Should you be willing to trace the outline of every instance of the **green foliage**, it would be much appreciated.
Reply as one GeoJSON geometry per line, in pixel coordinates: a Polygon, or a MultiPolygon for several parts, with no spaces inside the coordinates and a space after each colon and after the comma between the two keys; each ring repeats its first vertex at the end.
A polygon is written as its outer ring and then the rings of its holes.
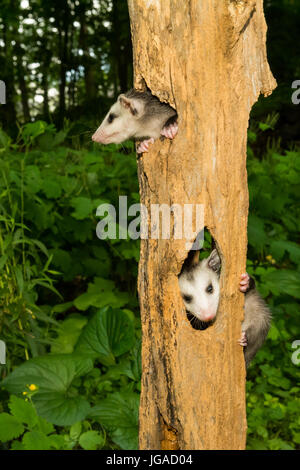
{"type": "MultiPolygon", "coordinates": [[[[138,202],[135,156],[131,153],[132,146],[76,149],[63,146],[52,127],[43,123],[21,129],[16,144],[2,133],[0,212],[0,271],[1,305],[0,336],[6,339],[9,361],[1,370],[0,442],[3,449],[137,449],[138,414],[141,368],[141,345],[136,288],[137,262],[139,254],[138,242],[127,239],[99,240],[96,236],[96,208],[103,202],[118,206],[118,195],[129,195],[128,205],[138,202]]],[[[297,319],[300,287],[299,216],[297,201],[299,194],[298,165],[299,151],[283,151],[274,142],[260,159],[255,156],[251,142],[256,142],[258,133],[270,132],[271,117],[265,126],[252,126],[248,160],[250,200],[248,270],[256,279],[258,288],[272,309],[273,323],[267,340],[248,371],[247,391],[248,449],[294,449],[299,447],[299,367],[292,362],[292,343],[300,337],[297,319]]],[[[206,234],[205,249],[212,242],[206,234]]]]}
{"type": "Polygon", "coordinates": [[[55,424],[62,425],[71,425],[78,421],[84,419],[89,411],[89,403],[84,397],[77,393],[74,383],[76,379],[92,370],[93,365],[91,360],[82,356],[68,355],[50,355],[30,359],[15,369],[1,384],[11,393],[20,394],[28,392],[28,383],[37,388],[32,399],[40,416],[55,424]]]}
{"type": "MultiPolygon", "coordinates": [[[[267,341],[256,357],[248,372],[247,391],[248,449],[267,449],[274,450],[299,448],[299,438],[300,426],[299,413],[300,409],[299,388],[300,371],[298,366],[292,362],[292,343],[299,338],[299,328],[300,264],[299,233],[300,223],[299,200],[300,174],[299,169],[300,151],[282,151],[278,143],[273,142],[261,159],[256,158],[250,147],[248,154],[248,168],[250,203],[250,210],[248,234],[249,240],[247,271],[255,277],[258,288],[269,304],[273,314],[273,322],[267,341]]],[[[256,140],[256,134],[268,128],[263,126],[255,126],[255,130],[251,127],[252,142],[256,140]]]]}
{"type": "Polygon", "coordinates": [[[98,358],[100,362],[106,365],[110,365],[115,364],[116,357],[120,356],[130,350],[133,346],[135,342],[134,321],[125,311],[110,308],[108,309],[103,309],[97,312],[85,328],[80,336],[77,344],[74,350],[79,354],[85,354],[98,358]]]}
{"type": "Polygon", "coordinates": [[[0,413],[0,442],[4,443],[11,441],[11,449],[16,450],[66,450],[74,448],[81,448],[87,450],[92,450],[101,449],[105,442],[105,434],[100,431],[92,431],[94,430],[85,431],[86,426],[78,422],[70,428],[69,434],[65,430],[61,434],[56,433],[55,427],[39,416],[32,401],[28,398],[24,399],[11,395],[8,405],[11,413],[0,413]]]}
{"type": "Polygon", "coordinates": [[[111,434],[112,440],[123,449],[133,450],[138,448],[138,420],[139,398],[139,394],[130,392],[121,394],[117,393],[112,394],[98,405],[94,407],[90,415],[98,418],[103,425],[107,427],[111,434]]]}
{"type": "MultiPolygon", "coordinates": [[[[61,146],[62,132],[56,133],[54,128],[42,122],[36,122],[21,128],[15,145],[2,130],[1,174],[0,178],[1,232],[0,283],[4,314],[0,321],[0,334],[6,341],[9,360],[7,366],[1,366],[2,381],[0,394],[5,398],[10,393],[10,401],[4,406],[1,418],[12,431],[1,437],[0,441],[14,449],[60,449],[73,448],[96,449],[127,445],[126,436],[108,426],[97,416],[93,417],[89,412],[117,392],[127,410],[126,396],[133,395],[138,403],[140,384],[140,326],[137,314],[136,279],[139,242],[130,243],[129,239],[99,240],[96,235],[96,208],[103,202],[118,205],[118,195],[129,195],[128,205],[136,201],[138,192],[135,157],[130,144],[118,151],[115,146],[77,150],[61,146]],[[26,402],[20,397],[26,397],[30,402],[26,402]]],[[[135,423],[128,441],[136,445],[137,427],[135,423]]]]}

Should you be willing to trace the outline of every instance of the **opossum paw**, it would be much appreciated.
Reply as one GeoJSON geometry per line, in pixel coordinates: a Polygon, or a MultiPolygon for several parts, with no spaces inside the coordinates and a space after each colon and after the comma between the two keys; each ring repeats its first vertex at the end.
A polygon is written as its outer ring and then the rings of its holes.
{"type": "Polygon", "coordinates": [[[244,293],[249,289],[250,277],[247,273],[241,275],[240,286],[240,291],[244,293]]]}
{"type": "Polygon", "coordinates": [[[172,139],[175,137],[178,131],[178,123],[176,122],[167,126],[162,129],[161,134],[162,135],[167,138],[172,139]]]}
{"type": "Polygon", "coordinates": [[[238,340],[238,344],[239,342],[240,346],[245,347],[247,347],[248,343],[247,341],[247,337],[245,332],[242,332],[241,338],[238,340]]]}
{"type": "Polygon", "coordinates": [[[148,152],[149,150],[149,145],[154,143],[154,138],[150,138],[152,139],[145,140],[140,143],[137,148],[137,153],[141,153],[148,152]]]}

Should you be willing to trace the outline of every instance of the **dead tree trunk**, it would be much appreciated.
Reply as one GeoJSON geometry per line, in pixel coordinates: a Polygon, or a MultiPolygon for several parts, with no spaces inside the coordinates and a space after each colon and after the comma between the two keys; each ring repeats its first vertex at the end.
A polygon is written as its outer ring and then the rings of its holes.
{"type": "Polygon", "coordinates": [[[246,167],[246,152],[247,130],[250,110],[260,93],[268,96],[276,85],[266,59],[266,28],[262,0],[128,0],[134,52],[135,88],[143,89],[146,85],[156,96],[176,107],[179,117],[179,133],[174,141],[155,142],[148,154],[143,154],[138,163],[141,201],[150,210],[151,204],[204,204],[206,226],[216,241],[222,259],[221,298],[216,324],[204,331],[194,330],[187,319],[178,286],[178,275],[187,253],[185,240],[142,240],[139,270],[139,290],[143,335],[142,362],[143,371],[140,413],[140,449],[244,449],[246,437],[245,392],[245,370],[242,350],[237,341],[241,333],[241,322],[243,318],[243,296],[238,290],[239,274],[245,271],[247,240],[248,195],[246,167]]]}

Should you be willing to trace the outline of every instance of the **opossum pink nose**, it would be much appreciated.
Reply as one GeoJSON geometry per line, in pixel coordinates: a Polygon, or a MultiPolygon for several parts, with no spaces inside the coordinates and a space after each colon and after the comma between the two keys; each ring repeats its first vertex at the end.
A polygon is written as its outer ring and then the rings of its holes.
{"type": "Polygon", "coordinates": [[[93,134],[92,139],[95,142],[100,143],[104,143],[106,138],[106,136],[105,135],[101,133],[101,134],[96,132],[96,133],[93,134]]]}
{"type": "Polygon", "coordinates": [[[205,321],[209,321],[213,319],[215,316],[214,314],[206,314],[205,316],[204,314],[205,320],[205,321]]]}

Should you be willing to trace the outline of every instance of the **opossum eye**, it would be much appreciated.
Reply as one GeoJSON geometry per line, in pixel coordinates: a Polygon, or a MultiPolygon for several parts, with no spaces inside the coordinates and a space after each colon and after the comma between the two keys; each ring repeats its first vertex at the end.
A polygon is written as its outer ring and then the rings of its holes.
{"type": "Polygon", "coordinates": [[[213,292],[213,287],[211,283],[210,285],[208,285],[207,289],[206,287],[206,292],[210,294],[214,293],[213,292]]]}
{"type": "Polygon", "coordinates": [[[192,296],[187,295],[183,295],[183,298],[185,302],[190,303],[192,300],[192,296]]]}
{"type": "Polygon", "coordinates": [[[112,123],[116,117],[116,115],[112,113],[110,113],[108,117],[108,123],[112,123]]]}

